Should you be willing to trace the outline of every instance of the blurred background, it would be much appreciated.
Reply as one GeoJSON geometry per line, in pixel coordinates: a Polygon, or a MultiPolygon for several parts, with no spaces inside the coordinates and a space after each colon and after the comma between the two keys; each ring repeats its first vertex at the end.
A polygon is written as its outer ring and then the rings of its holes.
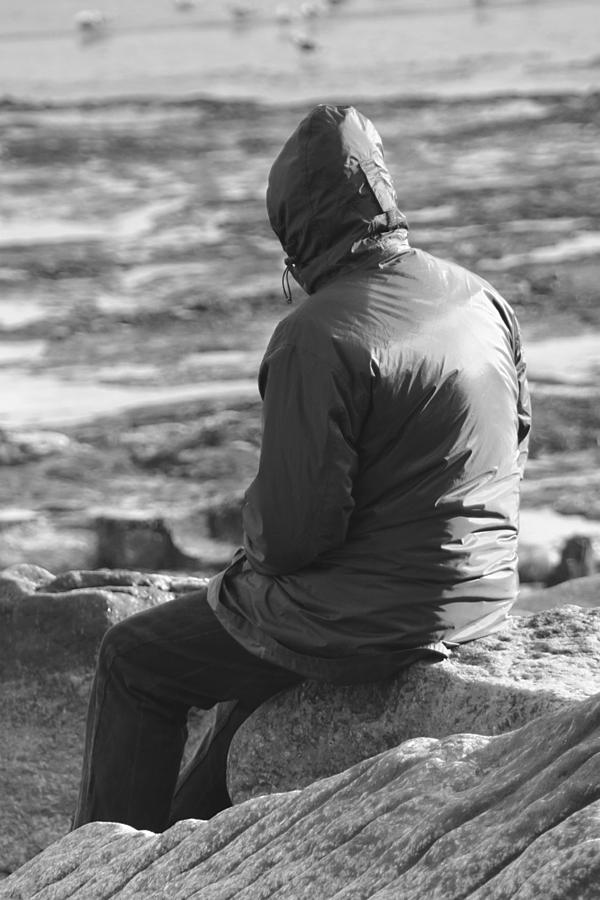
{"type": "Polygon", "coordinates": [[[99,8],[87,8],[78,0],[3,0],[0,12],[0,81],[3,93],[22,99],[100,98],[129,95],[207,95],[230,99],[249,98],[272,104],[343,94],[357,100],[377,96],[478,94],[485,91],[580,90],[597,85],[599,74],[598,14],[594,0],[358,0],[317,0],[278,2],[274,0],[159,0],[150,4],[144,0],[104,0],[99,8]]]}
{"type": "Polygon", "coordinates": [[[3,0],[0,13],[0,568],[27,561],[57,572],[102,566],[211,573],[224,564],[240,538],[239,501],[256,468],[260,442],[260,412],[255,377],[261,355],[274,324],[288,311],[281,294],[282,253],[266,222],[264,195],[270,163],[301,117],[316,102],[352,103],[372,119],[380,131],[414,245],[468,266],[491,280],[515,307],[523,327],[535,414],[531,459],[523,489],[521,573],[526,586],[594,572],[600,548],[599,404],[600,338],[598,292],[600,278],[600,23],[596,0],[319,0],[305,3],[111,0],[89,9],[74,0],[3,0]]]}

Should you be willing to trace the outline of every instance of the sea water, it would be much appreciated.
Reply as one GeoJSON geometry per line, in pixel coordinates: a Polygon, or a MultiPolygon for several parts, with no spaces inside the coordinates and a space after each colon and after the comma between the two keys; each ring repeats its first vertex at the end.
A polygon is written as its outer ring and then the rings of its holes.
{"type": "Polygon", "coordinates": [[[78,29],[74,18],[87,4],[81,0],[0,0],[0,98],[27,101],[115,98],[130,95],[179,97],[188,95],[251,99],[272,104],[309,100],[354,101],[371,96],[458,95],[489,93],[586,91],[600,87],[600,19],[597,0],[348,0],[334,4],[319,0],[310,4],[295,2],[197,0],[184,11],[172,0],[91,0],[106,17],[106,28],[91,34],[78,29]],[[312,40],[312,49],[299,49],[300,38],[312,40]]]}

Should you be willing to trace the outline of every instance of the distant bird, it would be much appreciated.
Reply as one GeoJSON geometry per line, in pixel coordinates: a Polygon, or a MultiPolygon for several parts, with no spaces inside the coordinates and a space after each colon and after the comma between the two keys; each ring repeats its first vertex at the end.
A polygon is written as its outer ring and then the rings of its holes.
{"type": "Polygon", "coordinates": [[[78,29],[83,32],[96,32],[104,30],[107,25],[107,20],[105,15],[99,9],[85,9],[78,12],[75,16],[75,24],[78,29]]]}
{"type": "Polygon", "coordinates": [[[195,6],[195,0],[174,0],[174,5],[177,10],[182,11],[188,11],[192,10],[195,6]]]}
{"type": "Polygon", "coordinates": [[[290,35],[291,42],[302,52],[312,52],[316,51],[318,47],[318,43],[314,38],[307,34],[303,33],[299,33],[290,35]]]}
{"type": "Polygon", "coordinates": [[[101,40],[107,37],[108,33],[108,19],[100,10],[94,9],[86,9],[78,12],[75,17],[75,25],[79,33],[80,39],[83,43],[90,43],[101,40]]]}

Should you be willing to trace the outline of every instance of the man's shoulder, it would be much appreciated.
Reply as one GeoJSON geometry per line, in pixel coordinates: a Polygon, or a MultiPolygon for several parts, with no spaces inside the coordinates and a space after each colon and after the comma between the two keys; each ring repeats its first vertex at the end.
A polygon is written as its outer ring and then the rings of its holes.
{"type": "Polygon", "coordinates": [[[468,268],[459,262],[442,258],[420,248],[415,248],[415,264],[427,269],[430,273],[434,273],[448,283],[452,281],[461,285],[465,292],[473,294],[483,291],[494,304],[503,309],[510,318],[514,318],[514,312],[509,302],[491,282],[484,276],[468,268]]]}
{"type": "Polygon", "coordinates": [[[486,280],[465,265],[454,260],[438,256],[421,248],[414,248],[414,253],[413,262],[415,266],[440,273],[449,273],[458,278],[483,284],[489,284],[486,280]]]}
{"type": "Polygon", "coordinates": [[[271,338],[264,359],[271,359],[276,355],[292,353],[310,365],[319,361],[329,368],[354,368],[367,363],[374,340],[369,305],[359,291],[355,303],[350,300],[346,291],[327,287],[304,299],[287,315],[279,322],[271,338]]]}
{"type": "Polygon", "coordinates": [[[330,343],[330,331],[326,321],[317,305],[312,302],[312,296],[299,302],[297,306],[281,319],[274,330],[269,342],[265,356],[269,358],[286,350],[314,355],[323,355],[323,349],[330,343]]]}
{"type": "Polygon", "coordinates": [[[346,302],[347,296],[333,284],[305,297],[284,317],[280,321],[274,333],[280,340],[316,340],[320,336],[326,336],[330,334],[332,329],[339,325],[349,311],[346,302]]]}

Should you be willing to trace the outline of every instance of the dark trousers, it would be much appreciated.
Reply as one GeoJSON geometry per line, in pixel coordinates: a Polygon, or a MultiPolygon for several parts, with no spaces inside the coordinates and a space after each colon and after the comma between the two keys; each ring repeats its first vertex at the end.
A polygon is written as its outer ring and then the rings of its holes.
{"type": "Polygon", "coordinates": [[[108,629],[101,646],[89,704],[81,787],[73,825],[74,829],[90,821],[114,821],[157,832],[184,818],[208,818],[231,804],[226,787],[226,761],[229,744],[237,728],[257,706],[271,696],[302,681],[300,676],[251,655],[225,631],[208,605],[205,592],[199,590],[138,614],[108,629]],[[191,707],[209,710],[218,704],[194,757],[177,781],[187,733],[187,716],[191,707]]]}

